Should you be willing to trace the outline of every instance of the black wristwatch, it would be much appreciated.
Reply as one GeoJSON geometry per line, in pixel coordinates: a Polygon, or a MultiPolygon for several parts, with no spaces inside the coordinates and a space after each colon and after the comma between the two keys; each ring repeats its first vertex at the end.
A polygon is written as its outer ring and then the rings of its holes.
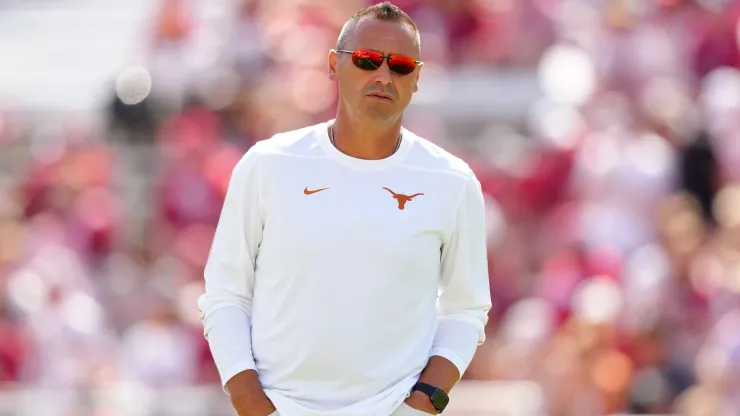
{"type": "Polygon", "coordinates": [[[417,382],[412,389],[413,392],[417,390],[425,394],[429,397],[432,404],[438,412],[442,413],[447,406],[449,402],[449,397],[443,390],[439,388],[422,382],[417,382]]]}

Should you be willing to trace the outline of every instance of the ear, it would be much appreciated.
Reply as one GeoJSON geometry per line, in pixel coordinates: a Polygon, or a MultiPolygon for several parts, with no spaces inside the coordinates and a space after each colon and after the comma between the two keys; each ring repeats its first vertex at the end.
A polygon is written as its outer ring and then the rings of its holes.
{"type": "Polygon", "coordinates": [[[329,52],[328,60],[329,74],[329,79],[335,82],[338,78],[337,73],[337,54],[336,50],[332,49],[329,52]]]}

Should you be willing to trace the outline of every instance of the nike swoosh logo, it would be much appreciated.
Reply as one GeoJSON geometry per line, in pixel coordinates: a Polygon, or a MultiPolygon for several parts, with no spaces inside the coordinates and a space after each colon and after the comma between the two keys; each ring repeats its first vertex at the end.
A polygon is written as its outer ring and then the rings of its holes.
{"type": "Polygon", "coordinates": [[[306,187],[305,189],[304,187],[304,193],[305,195],[309,195],[322,191],[329,189],[330,188],[322,188],[314,190],[310,190],[306,187]]]}

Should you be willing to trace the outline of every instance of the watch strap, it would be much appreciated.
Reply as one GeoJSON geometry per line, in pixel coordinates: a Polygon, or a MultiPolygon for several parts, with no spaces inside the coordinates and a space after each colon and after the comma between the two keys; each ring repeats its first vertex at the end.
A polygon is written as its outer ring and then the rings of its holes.
{"type": "Polygon", "coordinates": [[[438,388],[429,384],[421,382],[417,382],[414,387],[413,390],[417,390],[422,392],[429,396],[431,398],[433,395],[438,389],[438,388]]]}
{"type": "Polygon", "coordinates": [[[417,382],[412,389],[412,391],[417,390],[427,395],[432,403],[436,410],[440,412],[444,411],[446,407],[449,402],[449,398],[445,392],[441,389],[435,386],[425,383],[421,382],[417,382]]]}

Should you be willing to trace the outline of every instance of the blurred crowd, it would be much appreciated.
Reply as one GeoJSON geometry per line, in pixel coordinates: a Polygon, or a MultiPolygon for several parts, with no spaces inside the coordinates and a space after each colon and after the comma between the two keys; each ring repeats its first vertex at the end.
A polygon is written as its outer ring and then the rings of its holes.
{"type": "MultiPolygon", "coordinates": [[[[459,68],[508,69],[530,74],[543,93],[519,123],[497,122],[495,111],[470,138],[446,127],[443,146],[468,161],[478,175],[487,199],[491,293],[494,303],[487,336],[465,378],[473,380],[532,380],[542,387],[547,415],[580,416],[615,412],[732,415],[740,414],[740,155],[740,3],[728,0],[397,0],[420,26],[424,62],[438,78],[459,68]]],[[[279,132],[331,119],[336,107],[336,87],[326,77],[326,57],[344,21],[365,1],[240,0],[234,9],[200,10],[187,0],[163,0],[152,22],[144,65],[152,84],[138,100],[124,81],[112,87],[102,123],[76,119],[31,121],[0,105],[0,382],[10,387],[103,387],[124,381],[157,388],[219,383],[204,337],[195,300],[203,292],[202,272],[233,166],[253,143],[279,132]]]]}

